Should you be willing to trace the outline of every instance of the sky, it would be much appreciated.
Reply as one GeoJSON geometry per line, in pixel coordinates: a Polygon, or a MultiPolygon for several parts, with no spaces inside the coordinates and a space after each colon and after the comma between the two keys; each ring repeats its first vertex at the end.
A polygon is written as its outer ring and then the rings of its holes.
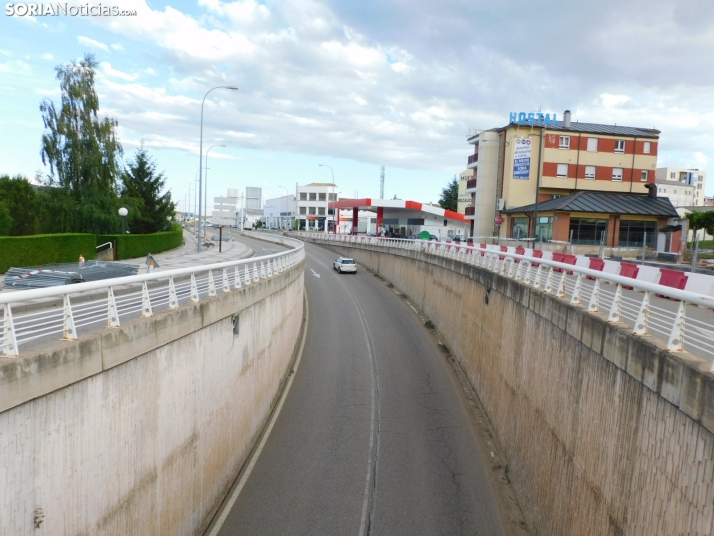
{"type": "MultiPolygon", "coordinates": [[[[60,99],[54,68],[92,53],[99,64],[96,83],[101,113],[115,118],[127,162],[142,142],[165,175],[175,201],[193,206],[199,165],[201,102],[211,87],[233,85],[239,90],[216,89],[206,97],[203,112],[203,150],[208,151],[208,199],[226,194],[227,188],[263,187],[264,198],[281,196],[303,183],[335,181],[344,196],[379,197],[380,166],[385,166],[385,197],[435,202],[451,178],[463,171],[474,147],[465,143],[469,130],[504,127],[511,111],[571,112],[574,121],[661,129],[658,165],[708,170],[714,154],[714,3],[709,0],[645,0],[582,2],[551,0],[359,0],[189,1],[89,0],[65,3],[69,6],[100,6],[135,12],[134,16],[63,15],[54,3],[39,4],[40,11],[52,9],[57,15],[22,15],[29,3],[2,4],[0,16],[0,174],[33,176],[50,172],[40,158],[40,140],[44,131],[39,106],[43,99],[60,99]]],[[[707,195],[714,195],[714,173],[706,186],[707,195]]]]}

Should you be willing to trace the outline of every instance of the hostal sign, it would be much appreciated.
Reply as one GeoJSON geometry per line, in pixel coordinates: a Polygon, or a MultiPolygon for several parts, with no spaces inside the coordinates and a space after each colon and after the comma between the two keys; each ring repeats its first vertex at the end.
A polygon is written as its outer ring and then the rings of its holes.
{"type": "Polygon", "coordinates": [[[540,112],[510,112],[509,121],[510,124],[532,125],[554,125],[556,121],[556,114],[544,114],[540,112]]]}

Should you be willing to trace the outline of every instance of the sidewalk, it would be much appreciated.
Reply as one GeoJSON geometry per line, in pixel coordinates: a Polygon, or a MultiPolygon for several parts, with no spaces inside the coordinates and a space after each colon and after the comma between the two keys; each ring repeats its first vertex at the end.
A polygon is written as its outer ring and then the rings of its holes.
{"type": "MultiPolygon", "coordinates": [[[[213,242],[215,246],[205,249],[200,253],[196,252],[197,242],[196,236],[184,229],[184,245],[169,251],[152,255],[160,267],[154,269],[155,272],[171,269],[188,267],[242,259],[254,256],[254,252],[248,245],[232,240],[232,234],[224,232],[224,238],[227,233],[231,241],[223,242],[220,254],[218,241],[213,242]]],[[[139,274],[147,273],[146,257],[123,260],[118,262],[140,265],[139,274]]],[[[208,228],[208,236],[212,237],[214,229],[208,228]]],[[[217,229],[214,234],[218,234],[217,229]]]]}

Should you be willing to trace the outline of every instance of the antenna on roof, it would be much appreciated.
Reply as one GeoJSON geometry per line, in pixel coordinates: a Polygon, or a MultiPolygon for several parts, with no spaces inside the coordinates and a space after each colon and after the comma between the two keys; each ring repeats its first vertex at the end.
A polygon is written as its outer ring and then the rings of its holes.
{"type": "Polygon", "coordinates": [[[381,165],[380,184],[380,199],[384,199],[384,192],[385,172],[385,167],[381,165]]]}

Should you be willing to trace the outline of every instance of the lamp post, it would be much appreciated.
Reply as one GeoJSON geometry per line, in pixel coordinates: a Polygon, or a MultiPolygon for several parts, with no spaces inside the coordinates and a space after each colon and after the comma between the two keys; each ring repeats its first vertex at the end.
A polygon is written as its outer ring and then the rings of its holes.
{"type": "Polygon", "coordinates": [[[128,214],[128,210],[126,208],[122,207],[118,209],[118,213],[122,218],[122,235],[125,234],[125,218],[128,214]]]}
{"type": "Polygon", "coordinates": [[[227,147],[222,144],[217,144],[219,145],[214,145],[208,148],[206,152],[206,164],[205,190],[204,209],[206,220],[207,222],[207,203],[208,195],[207,188],[208,164],[208,155],[211,149],[215,147],[227,147]]]}
{"type": "MultiPolygon", "coordinates": [[[[329,165],[319,164],[320,167],[328,167],[328,169],[330,169],[332,176],[332,182],[333,198],[334,196],[334,190],[335,186],[334,177],[334,172],[330,166],[329,165]]],[[[336,233],[335,212],[338,209],[334,208],[333,209],[333,233],[337,234],[336,233]]],[[[325,232],[326,234],[328,231],[327,219],[326,217],[325,232]]],[[[328,214],[329,212],[329,198],[328,200],[328,214]]]]}
{"type": "MultiPolygon", "coordinates": [[[[201,110],[200,128],[199,167],[199,212],[201,207],[202,179],[202,160],[203,156],[202,145],[203,113],[203,110],[206,98],[210,92],[216,89],[223,88],[223,89],[238,90],[238,87],[232,86],[216,86],[206,92],[202,101],[201,110]]],[[[200,225],[197,235],[197,252],[201,252],[201,244],[200,225]]],[[[199,221],[200,219],[200,212],[199,214],[199,221]]]]}
{"type": "MultiPolygon", "coordinates": [[[[283,217],[281,214],[280,223],[280,227],[283,228],[284,228],[284,224],[283,217]]],[[[285,189],[286,193],[286,197],[290,196],[287,188],[283,186],[279,186],[279,188],[281,188],[285,189]]],[[[286,201],[286,206],[287,204],[287,199],[286,201]]],[[[286,208],[287,209],[287,205],[286,208]]],[[[285,211],[287,212],[287,210],[285,211]]]]}

